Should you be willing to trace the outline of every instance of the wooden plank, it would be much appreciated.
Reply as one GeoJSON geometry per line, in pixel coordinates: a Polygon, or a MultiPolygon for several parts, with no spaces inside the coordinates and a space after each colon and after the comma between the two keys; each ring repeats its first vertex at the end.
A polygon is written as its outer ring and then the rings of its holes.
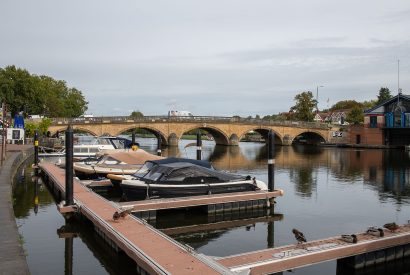
{"type": "Polygon", "coordinates": [[[357,233],[358,243],[354,244],[346,243],[337,237],[309,242],[303,245],[305,246],[292,245],[257,251],[253,252],[230,256],[216,260],[223,265],[236,272],[245,271],[250,271],[250,274],[259,274],[274,273],[305,266],[326,261],[339,259],[361,254],[398,246],[405,244],[410,243],[410,225],[403,225],[397,232],[393,233],[385,229],[385,236],[381,238],[368,235],[364,233],[357,233]]]}
{"type": "Polygon", "coordinates": [[[142,211],[155,210],[168,209],[190,207],[214,204],[218,204],[236,202],[258,200],[275,198],[283,195],[283,190],[275,190],[271,192],[261,191],[242,192],[234,193],[217,194],[200,196],[184,197],[164,199],[154,199],[139,201],[135,201],[125,202],[119,203],[119,205],[128,207],[132,207],[135,212],[142,211]]]}

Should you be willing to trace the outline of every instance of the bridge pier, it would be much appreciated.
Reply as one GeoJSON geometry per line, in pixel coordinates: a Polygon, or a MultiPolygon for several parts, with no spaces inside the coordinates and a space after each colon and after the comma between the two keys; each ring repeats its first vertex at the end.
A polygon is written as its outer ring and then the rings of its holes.
{"type": "Polygon", "coordinates": [[[175,133],[171,133],[168,138],[168,145],[171,146],[178,146],[179,139],[175,133]]]}
{"type": "Polygon", "coordinates": [[[229,139],[229,146],[239,146],[239,138],[236,134],[232,134],[229,139]]]}
{"type": "Polygon", "coordinates": [[[287,146],[288,146],[292,145],[293,137],[287,134],[285,135],[284,135],[282,143],[282,145],[287,146]]]}

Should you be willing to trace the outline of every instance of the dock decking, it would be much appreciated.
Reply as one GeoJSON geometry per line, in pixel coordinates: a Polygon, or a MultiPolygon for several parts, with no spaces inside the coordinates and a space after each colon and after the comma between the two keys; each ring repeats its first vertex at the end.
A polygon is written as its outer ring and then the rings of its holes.
{"type": "Polygon", "coordinates": [[[152,211],[157,210],[179,208],[218,204],[238,202],[244,202],[258,200],[268,200],[272,198],[278,197],[283,195],[283,192],[280,190],[276,190],[272,192],[256,191],[248,192],[230,193],[210,195],[190,197],[186,197],[163,199],[155,199],[139,201],[135,201],[119,203],[119,205],[127,207],[132,207],[134,212],[145,211],[152,211]]]}
{"type": "MultiPolygon", "coordinates": [[[[314,241],[302,245],[292,245],[263,250],[225,257],[217,259],[218,262],[235,272],[250,271],[250,274],[262,274],[273,273],[305,266],[326,261],[339,259],[399,246],[406,246],[401,248],[402,257],[410,256],[410,225],[404,225],[394,233],[384,229],[385,237],[378,237],[362,233],[357,233],[358,243],[354,244],[346,242],[337,237],[314,241]]],[[[395,257],[393,252],[393,259],[395,257]]]]}
{"type": "MultiPolygon", "coordinates": [[[[74,180],[74,199],[79,208],[78,210],[92,222],[98,231],[106,236],[112,241],[141,267],[150,274],[230,274],[230,270],[222,266],[202,255],[190,252],[189,249],[178,243],[142,221],[130,215],[117,221],[112,220],[113,213],[119,209],[117,205],[103,198],[82,185],[79,181],[74,180]]],[[[65,174],[64,170],[48,163],[40,163],[40,167],[58,187],[62,192],[65,190],[65,174]]]]}

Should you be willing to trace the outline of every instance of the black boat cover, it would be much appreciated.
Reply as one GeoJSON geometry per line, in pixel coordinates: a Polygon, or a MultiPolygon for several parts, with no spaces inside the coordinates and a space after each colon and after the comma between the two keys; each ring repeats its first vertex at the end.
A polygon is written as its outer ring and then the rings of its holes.
{"type": "MultiPolygon", "coordinates": [[[[163,164],[154,165],[149,172],[140,179],[144,181],[153,183],[156,182],[160,182],[163,184],[167,182],[171,183],[199,183],[197,184],[206,183],[227,182],[231,181],[246,180],[250,178],[248,177],[230,174],[194,164],[190,162],[180,162],[163,163],[163,164]]],[[[160,162],[164,160],[160,160],[155,162],[160,162]]]]}
{"type": "Polygon", "coordinates": [[[152,162],[153,164],[160,165],[165,164],[178,163],[182,162],[189,163],[212,169],[214,169],[213,168],[210,162],[201,160],[197,160],[185,158],[181,158],[172,157],[168,158],[167,158],[159,160],[153,160],[149,162],[152,162]]]}

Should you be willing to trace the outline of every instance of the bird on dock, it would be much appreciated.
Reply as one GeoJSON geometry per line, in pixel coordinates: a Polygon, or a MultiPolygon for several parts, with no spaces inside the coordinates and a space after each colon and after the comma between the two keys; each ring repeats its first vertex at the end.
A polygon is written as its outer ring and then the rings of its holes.
{"type": "Polygon", "coordinates": [[[113,220],[116,221],[120,219],[120,218],[124,218],[133,211],[131,210],[133,209],[124,209],[126,210],[120,209],[119,211],[115,211],[113,215],[113,220]]]}
{"type": "Polygon", "coordinates": [[[303,233],[296,229],[292,229],[292,233],[293,233],[295,237],[298,242],[298,244],[302,244],[303,242],[307,242],[307,241],[303,233]]]}
{"type": "Polygon", "coordinates": [[[378,237],[384,237],[384,230],[382,228],[370,227],[369,227],[366,232],[366,234],[372,235],[378,237]]]}
{"type": "Polygon", "coordinates": [[[394,232],[399,229],[399,225],[398,225],[394,222],[392,223],[386,223],[383,227],[390,230],[392,232],[394,232]]]}
{"type": "Polygon", "coordinates": [[[343,234],[345,235],[341,235],[341,239],[346,242],[351,243],[357,243],[358,240],[356,235],[355,234],[347,235],[343,234]]]}

